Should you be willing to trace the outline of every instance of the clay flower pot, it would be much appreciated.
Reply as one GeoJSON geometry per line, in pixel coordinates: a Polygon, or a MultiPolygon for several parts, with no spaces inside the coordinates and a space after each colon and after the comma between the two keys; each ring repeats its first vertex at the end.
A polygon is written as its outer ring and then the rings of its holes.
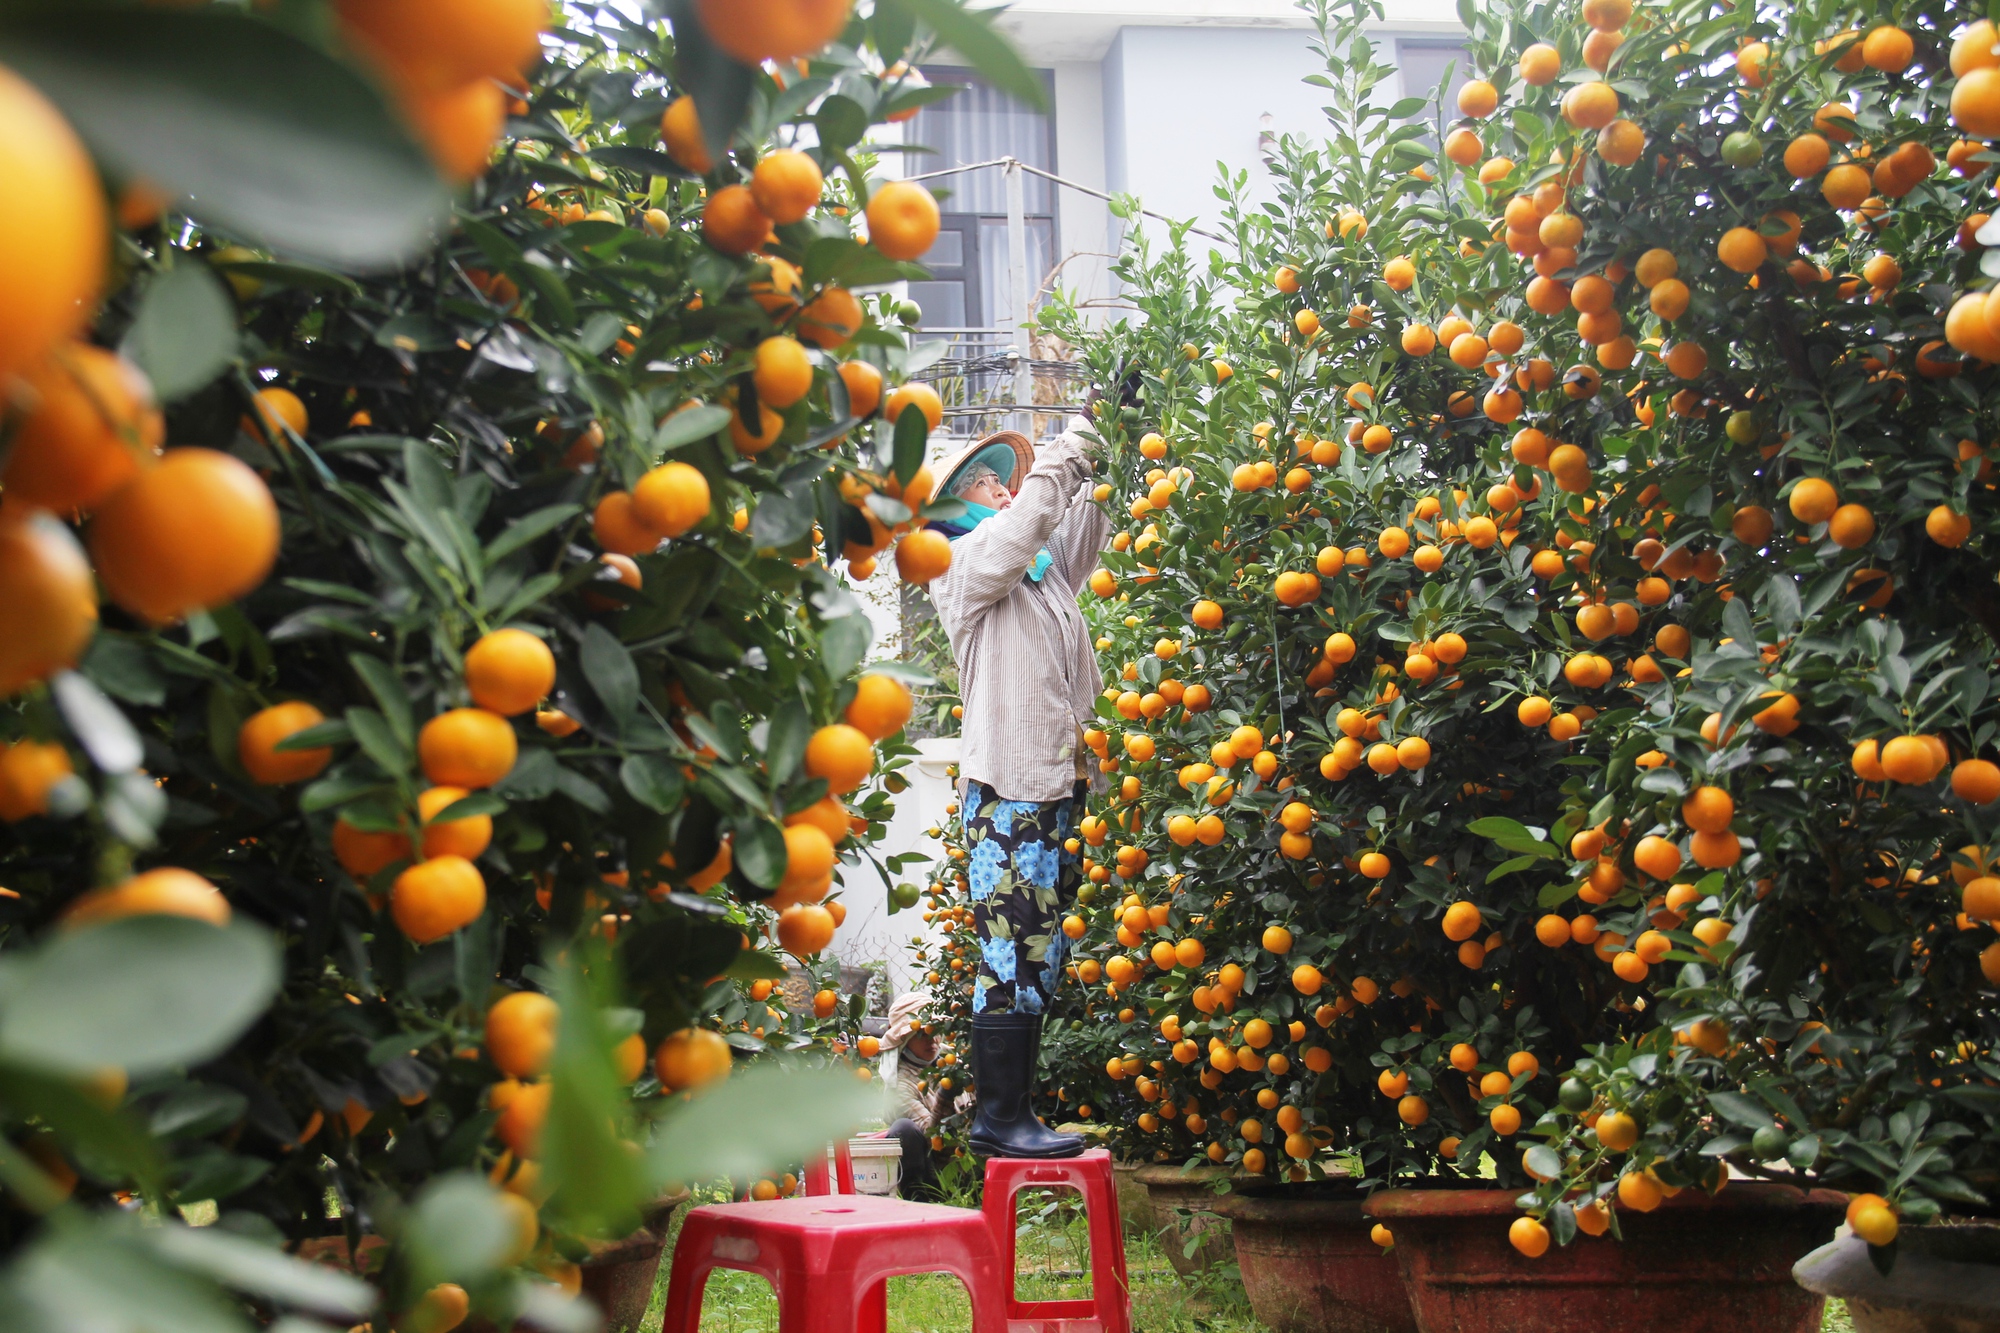
{"type": "Polygon", "coordinates": [[[1835,1239],[1798,1261],[1792,1272],[1801,1286],[1813,1292],[1845,1299],[1856,1333],[2000,1333],[2000,1223],[1981,1222],[1902,1228],[1886,1275],[1875,1266],[1866,1243],[1843,1228],[1835,1239]]]}
{"type": "Polygon", "coordinates": [[[1137,1178],[1137,1173],[1145,1168],[1146,1162],[1113,1161],[1114,1184],[1124,1231],[1127,1236],[1134,1239],[1151,1231],[1152,1216],[1150,1198],[1144,1186],[1137,1178]]]}
{"type": "Polygon", "coordinates": [[[638,1329],[651,1300],[663,1251],[675,1212],[691,1195],[684,1189],[652,1201],[642,1210],[644,1222],[637,1230],[618,1240],[590,1243],[590,1255],[580,1265],[582,1291],[602,1312],[606,1329],[638,1329]]]}
{"type": "Polygon", "coordinates": [[[1825,1299],[1792,1281],[1792,1264],[1831,1236],[1844,1211],[1844,1194],[1776,1185],[1733,1183],[1715,1197],[1688,1189],[1650,1213],[1619,1212],[1625,1240],[1580,1236],[1568,1247],[1552,1246],[1540,1259],[1527,1259],[1507,1240],[1510,1221],[1520,1213],[1512,1190],[1399,1190],[1375,1194],[1364,1208],[1391,1229],[1420,1333],[1599,1333],[1608,1328],[1638,1333],[1818,1333],[1825,1299]]]}
{"type": "Polygon", "coordinates": [[[1226,1224],[1216,1215],[1214,1182],[1228,1173],[1223,1168],[1210,1166],[1159,1165],[1143,1166],[1135,1176],[1145,1188],[1151,1204],[1151,1228],[1175,1271],[1185,1277],[1227,1262],[1234,1257],[1226,1224]],[[1181,1217],[1181,1209],[1194,1214],[1190,1218],[1181,1217]],[[1192,1254],[1189,1250],[1190,1242],[1195,1242],[1192,1254]]]}
{"type": "Polygon", "coordinates": [[[1398,1261],[1369,1238],[1375,1220],[1363,1212],[1364,1195],[1357,1189],[1336,1180],[1288,1185],[1239,1184],[1235,1191],[1216,1200],[1215,1211],[1230,1222],[1244,1287],[1259,1322],[1275,1333],[1417,1333],[1418,1327],[1398,1261]]]}

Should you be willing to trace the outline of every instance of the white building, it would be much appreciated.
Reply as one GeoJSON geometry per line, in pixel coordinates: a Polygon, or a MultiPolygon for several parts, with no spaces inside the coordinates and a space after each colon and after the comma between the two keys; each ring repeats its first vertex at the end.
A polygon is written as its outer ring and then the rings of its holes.
{"type": "MultiPolygon", "coordinates": [[[[937,151],[907,157],[906,173],[928,173],[1010,155],[1095,191],[1136,196],[1147,209],[1170,218],[1214,223],[1219,205],[1212,192],[1219,165],[1259,178],[1260,145],[1282,135],[1318,136],[1325,131],[1325,90],[1304,81],[1324,68],[1308,17],[1288,0],[1016,0],[998,23],[1047,82],[1050,110],[1044,114],[978,84],[921,114],[910,126],[909,140],[937,151]]],[[[1019,322],[1007,280],[1003,172],[988,169],[936,182],[953,191],[945,201],[946,231],[928,262],[937,280],[912,286],[930,328],[1008,328],[1019,322]]],[[[1100,199],[1029,176],[1026,184],[1031,286],[1038,290],[1050,274],[1085,301],[1112,298],[1105,260],[1118,241],[1117,222],[1100,199]]],[[[1456,61],[1455,84],[1466,78],[1460,26],[1451,0],[1389,0],[1386,23],[1371,32],[1381,54],[1401,67],[1401,85],[1378,89],[1385,102],[1436,90],[1448,62],[1456,61]]],[[[965,71],[931,66],[932,79],[971,82],[965,71]]]]}
{"type": "MultiPolygon", "coordinates": [[[[884,167],[906,175],[927,174],[1010,156],[1100,194],[1131,194],[1153,213],[1213,225],[1220,205],[1211,190],[1220,169],[1250,172],[1254,190],[1262,176],[1260,147],[1278,135],[1323,135],[1325,90],[1303,80],[1324,70],[1309,19],[1288,0],[1016,0],[998,22],[1046,82],[1049,110],[1040,112],[981,84],[966,70],[942,64],[924,68],[931,81],[967,83],[967,90],[921,113],[905,130],[907,141],[936,151],[888,155],[884,167]]],[[[925,313],[924,329],[975,354],[1017,344],[1019,319],[1009,268],[1004,172],[988,168],[930,181],[943,198],[944,230],[925,262],[934,279],[909,286],[925,313]]],[[[1117,298],[1107,266],[1123,225],[1100,198],[1028,175],[1023,181],[1030,292],[1061,286],[1095,308],[1110,311],[1117,298]]],[[[1432,93],[1455,61],[1454,86],[1468,77],[1453,0],[1387,0],[1387,21],[1371,32],[1381,56],[1398,64],[1402,78],[1376,90],[1384,102],[1432,93]]],[[[871,869],[844,879],[849,915],[834,948],[845,963],[888,962],[891,990],[901,991],[919,980],[906,946],[921,927],[918,911],[888,914],[880,881],[871,869]]],[[[923,831],[946,823],[951,793],[940,762],[932,762],[900,799],[885,853],[937,850],[923,831]]],[[[893,655],[900,636],[894,571],[886,568],[863,593],[876,627],[875,656],[893,655]]],[[[994,428],[1002,422],[987,414],[958,418],[962,432],[994,428]]],[[[923,885],[933,877],[914,867],[900,877],[923,885]]],[[[957,447],[940,437],[934,453],[957,447]]]]}

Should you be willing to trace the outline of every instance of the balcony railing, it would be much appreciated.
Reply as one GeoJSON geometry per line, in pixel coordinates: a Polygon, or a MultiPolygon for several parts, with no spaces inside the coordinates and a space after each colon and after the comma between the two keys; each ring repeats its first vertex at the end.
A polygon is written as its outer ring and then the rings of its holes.
{"type": "Polygon", "coordinates": [[[918,345],[945,343],[944,355],[912,377],[934,386],[944,404],[946,433],[957,438],[974,438],[1004,428],[1020,429],[1036,440],[1058,428],[1063,418],[1082,409],[1085,369],[1065,356],[1068,350],[1057,340],[1038,337],[1026,366],[1030,391],[1027,404],[1021,403],[1019,329],[925,328],[917,336],[918,345]]]}

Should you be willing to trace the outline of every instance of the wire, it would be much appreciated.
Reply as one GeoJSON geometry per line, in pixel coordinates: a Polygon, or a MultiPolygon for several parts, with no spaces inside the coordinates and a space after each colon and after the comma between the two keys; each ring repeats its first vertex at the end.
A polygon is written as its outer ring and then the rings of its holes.
{"type": "MultiPolygon", "coordinates": [[[[1117,202],[1111,194],[1074,182],[1009,156],[997,159],[908,176],[902,179],[914,182],[940,178],[993,167],[1018,166],[1021,170],[1054,183],[1106,202],[1117,202]]],[[[1228,244],[1227,238],[1147,209],[1138,208],[1139,214],[1173,225],[1185,225],[1188,231],[1219,243],[1228,244]]]]}

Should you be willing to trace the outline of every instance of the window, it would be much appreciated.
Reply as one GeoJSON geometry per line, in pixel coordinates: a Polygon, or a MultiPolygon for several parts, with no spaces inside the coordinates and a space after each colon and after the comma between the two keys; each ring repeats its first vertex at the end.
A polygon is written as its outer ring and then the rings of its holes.
{"type": "MultiPolygon", "coordinates": [[[[924,310],[924,326],[933,329],[1010,329],[1020,324],[1009,272],[1006,177],[1001,167],[988,167],[931,181],[932,190],[942,193],[943,225],[936,245],[921,261],[933,271],[932,281],[910,283],[910,295],[924,310]]],[[[1045,170],[1055,170],[1052,132],[1049,117],[988,86],[964,69],[933,67],[923,71],[933,83],[962,85],[959,94],[923,109],[910,126],[909,141],[936,151],[911,155],[906,163],[913,174],[965,167],[1010,156],[1045,170]]],[[[1038,291],[1055,262],[1057,227],[1056,186],[1043,178],[1023,174],[1029,292],[1038,291]]]]}
{"type": "Polygon", "coordinates": [[[1445,119],[1449,121],[1457,118],[1456,99],[1458,91],[1472,77],[1469,54],[1462,44],[1451,42],[1415,40],[1398,40],[1397,58],[1402,74],[1402,90],[1405,97],[1433,98],[1443,81],[1447,64],[1453,67],[1449,86],[1445,88],[1443,102],[1445,119]]]}

